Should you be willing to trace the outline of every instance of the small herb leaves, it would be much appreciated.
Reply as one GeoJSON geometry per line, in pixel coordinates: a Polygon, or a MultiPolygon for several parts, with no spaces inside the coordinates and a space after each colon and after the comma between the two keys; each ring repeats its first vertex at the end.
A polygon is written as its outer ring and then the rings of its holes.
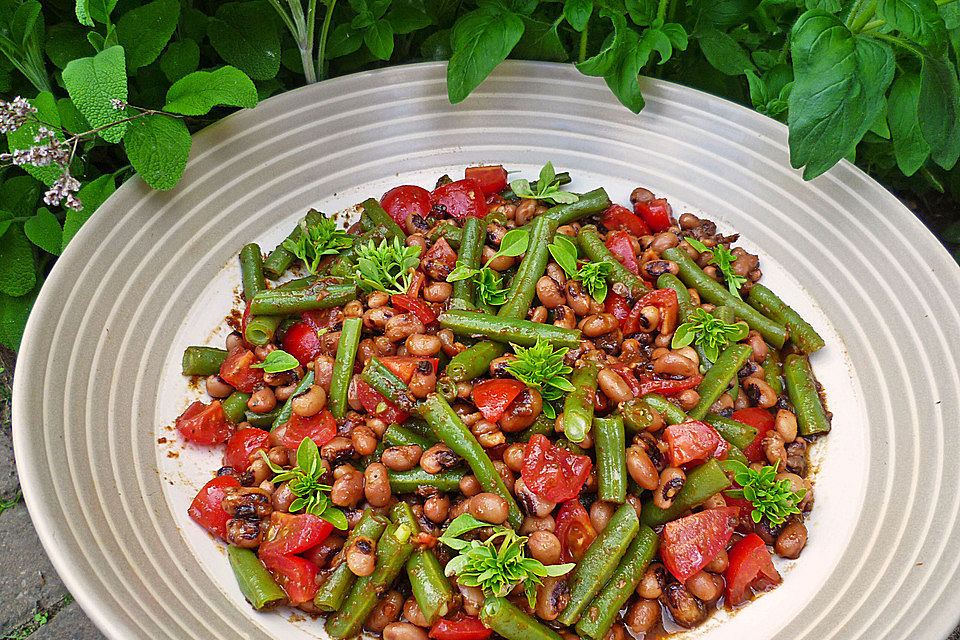
{"type": "Polygon", "coordinates": [[[288,238],[283,241],[282,246],[302,260],[311,274],[317,273],[320,262],[324,256],[337,254],[341,251],[351,247],[353,243],[353,238],[343,230],[337,228],[335,222],[329,218],[321,217],[315,225],[307,225],[305,217],[299,223],[300,232],[295,239],[288,238]]]}
{"type": "Polygon", "coordinates": [[[374,240],[358,247],[359,286],[367,292],[376,290],[392,293],[403,294],[408,290],[411,278],[410,269],[418,266],[421,249],[417,246],[406,247],[396,236],[390,243],[385,238],[377,246],[374,240]]]}
{"type": "Polygon", "coordinates": [[[746,499],[753,503],[751,518],[757,524],[765,517],[771,525],[781,525],[789,515],[800,513],[798,506],[806,492],[806,488],[794,493],[791,489],[790,481],[786,479],[776,481],[777,469],[772,466],[762,467],[759,471],[751,468],[738,461],[728,460],[722,463],[725,469],[734,473],[734,480],[743,488],[724,492],[730,497],[746,499]]]}
{"type": "Polygon", "coordinates": [[[734,254],[723,245],[719,244],[713,248],[708,248],[700,241],[690,237],[684,239],[699,252],[711,254],[710,264],[715,264],[723,276],[727,284],[730,293],[740,299],[739,288],[747,282],[747,278],[737,274],[733,271],[732,263],[738,259],[734,254]]]}
{"type": "Polygon", "coordinates": [[[605,300],[608,288],[606,278],[612,270],[612,265],[608,263],[592,263],[588,262],[578,267],[577,258],[577,247],[568,237],[562,234],[556,234],[554,242],[548,245],[548,249],[557,264],[562,268],[569,278],[582,282],[590,296],[601,302],[605,300]]]}
{"type": "Polygon", "coordinates": [[[556,204],[573,203],[579,201],[579,195],[560,190],[558,180],[552,163],[548,162],[541,170],[537,186],[537,192],[533,191],[528,180],[522,179],[511,181],[510,186],[517,197],[549,201],[556,204]]]}
{"type": "Polygon", "coordinates": [[[283,482],[288,482],[291,490],[297,498],[290,504],[289,511],[293,513],[300,511],[320,517],[341,530],[348,530],[348,522],[343,512],[333,506],[325,492],[331,491],[331,486],[320,483],[319,479],[323,473],[318,447],[312,439],[308,437],[303,439],[297,450],[297,466],[289,470],[275,465],[261,450],[260,455],[274,473],[273,482],[278,485],[283,482]]]}
{"type": "MultiPolygon", "coordinates": [[[[449,283],[472,278],[476,286],[476,294],[478,303],[485,305],[499,306],[505,303],[508,289],[502,286],[502,276],[485,265],[480,269],[471,269],[459,262],[447,278],[449,283]]],[[[529,233],[522,229],[514,229],[507,233],[502,240],[499,250],[489,261],[501,256],[516,257],[526,252],[529,244],[529,233]]]]}
{"type": "Polygon", "coordinates": [[[470,541],[460,539],[459,536],[474,530],[491,526],[467,514],[463,514],[453,520],[444,534],[437,540],[460,553],[446,565],[445,574],[449,577],[456,575],[459,584],[481,588],[486,596],[504,597],[519,584],[523,584],[524,592],[531,607],[535,605],[536,587],[542,583],[540,578],[548,576],[558,577],[566,574],[575,567],[573,563],[545,566],[539,561],[525,556],[524,549],[527,538],[517,535],[512,529],[501,527],[485,541],[474,540],[470,541]]]}
{"type": "Polygon", "coordinates": [[[298,360],[291,354],[281,349],[277,349],[270,352],[262,363],[251,365],[251,368],[261,368],[267,373],[273,374],[293,370],[299,366],[298,360]]]}
{"type": "Polygon", "coordinates": [[[709,361],[716,362],[721,349],[746,337],[749,329],[744,323],[727,324],[701,308],[697,308],[688,321],[680,325],[676,330],[672,339],[671,347],[677,349],[692,344],[701,346],[709,361]]]}
{"type": "Polygon", "coordinates": [[[528,348],[512,345],[517,358],[507,365],[507,371],[517,379],[527,385],[538,389],[543,399],[543,413],[552,419],[556,418],[556,412],[551,402],[560,399],[564,393],[574,391],[574,386],[564,377],[572,373],[572,368],[564,364],[564,357],[569,349],[565,347],[555,349],[548,341],[538,338],[535,345],[528,348]]]}

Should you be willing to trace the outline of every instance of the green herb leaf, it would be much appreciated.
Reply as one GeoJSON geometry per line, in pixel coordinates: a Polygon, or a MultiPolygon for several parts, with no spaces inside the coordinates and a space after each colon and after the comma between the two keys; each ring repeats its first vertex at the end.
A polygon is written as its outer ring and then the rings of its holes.
{"type": "Polygon", "coordinates": [[[147,115],[131,122],[123,139],[124,147],[131,164],[149,185],[155,189],[164,190],[172,188],[179,180],[186,165],[192,141],[186,126],[181,119],[163,115],[147,115]]]}
{"type": "Polygon", "coordinates": [[[198,71],[190,74],[175,82],[167,91],[164,111],[194,116],[205,115],[215,106],[220,105],[250,108],[255,107],[258,101],[256,87],[248,76],[238,69],[229,65],[213,71],[198,71]]]}
{"type": "Polygon", "coordinates": [[[87,183],[77,192],[77,197],[82,203],[82,208],[78,211],[68,209],[63,227],[62,244],[61,250],[65,249],[67,245],[81,227],[97,209],[116,189],[115,178],[113,174],[106,174],[87,183]]]}
{"type": "Polygon", "coordinates": [[[23,223],[13,222],[0,237],[0,292],[9,296],[16,297],[21,296],[31,291],[36,283],[36,269],[34,259],[34,250],[24,231],[23,223]]]}
{"type": "Polygon", "coordinates": [[[267,80],[275,77],[280,70],[280,40],[273,12],[266,3],[254,2],[230,2],[219,5],[214,17],[209,18],[207,25],[207,35],[213,48],[229,64],[238,68],[255,80],[267,80]]]}
{"type": "Polygon", "coordinates": [[[539,390],[543,399],[547,401],[543,404],[545,408],[550,401],[559,399],[566,392],[572,391],[574,386],[564,377],[572,373],[572,368],[564,363],[564,357],[569,349],[565,347],[556,349],[547,341],[539,338],[534,346],[526,348],[512,344],[517,358],[508,363],[507,371],[517,379],[527,385],[539,390]]]}
{"type": "Polygon", "coordinates": [[[119,123],[125,116],[124,111],[113,107],[111,103],[112,99],[127,101],[127,82],[123,46],[112,46],[93,56],[74,60],[68,64],[62,73],[64,84],[71,99],[90,124],[95,128],[110,126],[99,133],[104,140],[114,143],[121,142],[127,127],[127,123],[119,123]]]}
{"type": "Polygon", "coordinates": [[[267,373],[278,373],[293,370],[299,366],[298,360],[292,355],[280,348],[270,352],[262,363],[251,365],[251,368],[261,368],[267,373]]]}
{"type": "Polygon", "coordinates": [[[680,325],[675,332],[671,342],[671,347],[675,349],[681,348],[692,343],[702,347],[710,362],[715,362],[721,350],[730,344],[744,339],[750,329],[743,323],[726,323],[701,308],[697,308],[686,322],[680,325]]]}
{"type": "Polygon", "coordinates": [[[924,138],[931,147],[931,158],[943,168],[948,169],[954,166],[960,156],[960,86],[955,68],[947,57],[935,58],[926,55],[922,61],[920,77],[919,112],[919,123],[924,138]]]}
{"type": "Polygon", "coordinates": [[[708,264],[714,264],[721,273],[727,284],[729,292],[738,298],[741,298],[739,291],[740,287],[747,282],[747,278],[739,275],[733,270],[732,264],[737,258],[726,246],[719,244],[712,248],[709,248],[700,241],[691,237],[687,237],[683,239],[700,253],[709,253],[711,257],[708,264]]]}
{"type": "Polygon", "coordinates": [[[607,283],[606,278],[610,273],[613,266],[609,263],[586,263],[580,267],[579,271],[575,279],[580,280],[584,285],[589,295],[599,302],[604,302],[607,292],[607,283]]]}
{"type": "Polygon", "coordinates": [[[160,67],[164,74],[170,82],[175,82],[198,69],[200,57],[200,50],[198,44],[193,40],[188,38],[183,40],[171,42],[160,59],[160,67]]]}
{"type": "Polygon", "coordinates": [[[61,251],[63,230],[56,216],[46,208],[41,207],[34,216],[24,222],[24,231],[27,237],[32,243],[51,254],[59,255],[61,251]]]}
{"type": "Polygon", "coordinates": [[[930,146],[924,139],[921,132],[919,120],[920,79],[918,75],[913,73],[903,73],[892,84],[888,101],[888,121],[897,165],[906,176],[911,176],[924,164],[930,153],[930,146]]]}
{"type": "Polygon", "coordinates": [[[180,4],[175,0],[155,0],[142,6],[137,6],[124,13],[116,24],[116,34],[119,44],[123,46],[126,57],[127,68],[132,71],[150,64],[158,57],[171,38],[177,26],[180,13],[180,4]]]}
{"type": "Polygon", "coordinates": [[[533,191],[529,181],[525,179],[518,179],[510,182],[510,187],[514,194],[522,198],[551,201],[555,203],[571,203],[580,200],[578,195],[559,190],[559,181],[556,176],[552,163],[548,162],[540,171],[540,177],[537,183],[537,192],[533,191]]]}
{"type": "MultiPolygon", "coordinates": [[[[48,92],[41,92],[37,97],[27,101],[37,110],[36,118],[47,124],[54,132],[58,140],[63,140],[64,136],[58,129],[61,125],[59,113],[54,96],[48,92]]],[[[41,125],[36,121],[28,120],[24,125],[6,135],[10,150],[19,150],[28,149],[35,145],[34,137],[37,133],[41,125]]],[[[27,164],[22,167],[27,173],[49,186],[62,175],[63,171],[59,165],[55,164],[39,167],[27,164]]],[[[5,202],[4,208],[10,207],[5,202]]]]}
{"type": "Polygon", "coordinates": [[[319,270],[320,261],[326,256],[337,254],[353,245],[354,238],[343,230],[337,228],[335,221],[322,216],[315,224],[308,226],[305,218],[300,220],[299,225],[301,232],[296,239],[286,238],[281,245],[302,260],[310,273],[315,275],[319,270]]]}
{"type": "Polygon", "coordinates": [[[526,252],[529,244],[529,233],[523,229],[513,229],[505,234],[501,242],[499,249],[494,257],[503,256],[516,257],[526,252]]]}
{"type": "Polygon", "coordinates": [[[409,288],[411,277],[410,270],[419,265],[420,246],[407,247],[396,236],[390,243],[385,238],[378,246],[372,239],[367,244],[358,246],[358,256],[359,286],[366,291],[378,290],[390,293],[404,294],[409,288]]]}
{"type": "Polygon", "coordinates": [[[798,506],[807,491],[792,492],[789,479],[776,480],[777,470],[774,466],[766,466],[757,471],[737,461],[728,460],[721,463],[726,470],[734,473],[734,481],[743,488],[736,490],[728,490],[724,493],[730,497],[746,499],[753,503],[751,518],[756,524],[765,517],[770,524],[775,526],[783,523],[788,515],[801,513],[798,506]]]}
{"type": "Polygon", "coordinates": [[[500,5],[486,4],[464,15],[456,21],[451,34],[452,55],[447,66],[447,84],[449,100],[454,104],[464,100],[507,56],[520,40],[524,29],[524,24],[520,17],[500,5]]]}

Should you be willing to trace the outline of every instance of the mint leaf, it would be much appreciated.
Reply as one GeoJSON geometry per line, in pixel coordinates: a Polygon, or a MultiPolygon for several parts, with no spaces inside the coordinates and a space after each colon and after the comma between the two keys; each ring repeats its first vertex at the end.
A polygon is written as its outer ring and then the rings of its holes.
{"type": "MultiPolygon", "coordinates": [[[[124,49],[120,46],[112,46],[93,56],[70,61],[62,73],[63,81],[72,101],[93,127],[98,128],[118,122],[125,117],[124,111],[113,108],[109,100],[116,99],[127,101],[127,83],[124,59],[124,49]]],[[[102,130],[99,135],[108,142],[116,143],[122,140],[127,127],[127,122],[102,130]]]]}
{"type": "Polygon", "coordinates": [[[576,31],[581,32],[586,28],[593,11],[593,4],[592,0],[565,0],[563,8],[563,17],[576,31]]]}
{"type": "Polygon", "coordinates": [[[117,37],[126,54],[127,67],[132,71],[149,64],[156,60],[170,39],[179,22],[180,6],[176,0],[155,0],[147,4],[134,8],[126,12],[117,23],[117,37]]]}
{"type": "Polygon", "coordinates": [[[115,191],[115,179],[112,173],[99,177],[84,185],[77,193],[77,197],[83,204],[82,210],[76,211],[68,208],[63,228],[61,252],[65,248],[81,227],[104,201],[115,191]]]}
{"type": "Polygon", "coordinates": [[[173,83],[196,70],[199,66],[200,52],[198,44],[190,38],[179,41],[171,42],[160,59],[160,67],[167,79],[173,83]]]}
{"type": "Polygon", "coordinates": [[[623,26],[624,34],[610,66],[603,76],[606,83],[621,103],[635,113],[639,113],[645,103],[640,89],[638,77],[641,69],[648,59],[650,50],[642,44],[640,37],[629,27],[623,26]]]}
{"type": "Polygon", "coordinates": [[[567,52],[558,34],[558,21],[544,21],[522,16],[524,27],[523,35],[518,43],[511,52],[511,56],[515,58],[565,62],[568,57],[567,52]]]}
{"type": "Polygon", "coordinates": [[[393,52],[394,46],[394,34],[393,29],[389,21],[381,19],[369,26],[364,33],[364,42],[373,55],[382,60],[389,60],[393,52]]]}
{"type": "Polygon", "coordinates": [[[461,102],[503,61],[518,42],[523,34],[524,24],[520,17],[498,6],[486,5],[459,18],[453,28],[451,38],[453,53],[447,66],[447,84],[449,100],[453,103],[461,102]]]}
{"type": "MultiPolygon", "coordinates": [[[[623,42],[628,32],[636,36],[636,33],[627,27],[626,18],[620,14],[603,11],[600,15],[613,21],[613,32],[605,38],[599,51],[591,57],[576,64],[577,69],[585,75],[602,77],[606,75],[623,56],[623,42]]],[[[638,38],[634,38],[630,43],[635,48],[638,43],[638,38]]]]}
{"type": "MultiPolygon", "coordinates": [[[[55,132],[58,139],[63,140],[63,135],[57,130],[61,125],[59,112],[53,95],[48,92],[42,92],[35,98],[28,101],[37,109],[36,118],[45,123],[55,132]]],[[[34,137],[41,125],[29,121],[20,128],[7,134],[7,142],[10,150],[17,150],[28,149],[35,145],[34,137]]],[[[39,167],[31,165],[22,165],[23,169],[32,176],[49,186],[62,174],[62,168],[58,165],[52,164],[47,166],[39,167]]],[[[3,203],[4,208],[9,208],[9,204],[3,203]]]]}
{"type": "Polygon", "coordinates": [[[165,111],[194,116],[204,115],[217,105],[251,108],[258,104],[256,88],[248,76],[238,69],[230,66],[226,66],[214,71],[196,71],[175,82],[167,92],[165,111]]]}
{"type": "Polygon", "coordinates": [[[34,216],[24,222],[24,231],[28,239],[34,244],[50,254],[59,255],[61,251],[62,239],[62,229],[57,217],[46,208],[41,207],[34,216]]]}
{"type": "Polygon", "coordinates": [[[357,51],[363,44],[363,33],[354,29],[348,24],[340,24],[332,30],[328,39],[325,54],[325,58],[328,60],[348,55],[357,51]]]}
{"type": "Polygon", "coordinates": [[[919,105],[919,124],[924,138],[930,145],[932,159],[943,168],[949,169],[955,165],[960,155],[960,89],[956,70],[947,57],[933,58],[928,56],[923,58],[920,76],[919,105]]]}
{"type": "Polygon", "coordinates": [[[132,121],[123,140],[127,156],[137,173],[153,188],[163,190],[172,188],[179,181],[187,161],[191,144],[190,134],[182,120],[164,115],[150,115],[132,121]]]}
{"type": "Polygon", "coordinates": [[[728,34],[713,28],[709,28],[695,34],[698,43],[703,54],[713,67],[726,75],[737,76],[748,71],[755,71],[755,67],[748,55],[741,45],[728,34]]]}
{"type": "Polygon", "coordinates": [[[0,238],[0,292],[15,297],[24,295],[32,289],[36,282],[36,273],[32,246],[24,232],[22,224],[14,222],[0,238]]]}
{"type": "Polygon", "coordinates": [[[280,40],[272,10],[267,4],[259,2],[229,2],[219,6],[214,17],[210,18],[207,25],[207,34],[211,44],[218,54],[227,62],[243,71],[250,77],[256,80],[267,80],[276,76],[280,67],[280,40]]]}
{"type": "Polygon", "coordinates": [[[93,55],[95,52],[86,38],[87,31],[80,26],[71,22],[65,22],[53,25],[47,29],[44,48],[47,56],[57,68],[62,69],[73,59],[93,55]]]}
{"type": "Polygon", "coordinates": [[[390,8],[385,17],[390,23],[395,34],[404,35],[422,29],[434,23],[433,15],[422,0],[395,0],[390,4],[390,8]]]}
{"type": "Polygon", "coordinates": [[[886,21],[888,26],[898,31],[908,38],[922,45],[934,57],[939,57],[945,53],[948,40],[944,19],[940,16],[936,0],[878,0],[876,8],[876,14],[878,18],[886,21]]]}
{"type": "Polygon", "coordinates": [[[930,147],[921,134],[918,111],[920,92],[920,79],[918,75],[911,73],[900,74],[893,84],[889,95],[887,116],[897,165],[906,176],[911,176],[923,165],[930,152],[930,147]]]}
{"type": "Polygon", "coordinates": [[[252,365],[251,368],[261,368],[267,373],[278,373],[293,370],[299,366],[298,360],[292,355],[281,349],[276,349],[268,354],[266,358],[263,362],[252,365]]]}

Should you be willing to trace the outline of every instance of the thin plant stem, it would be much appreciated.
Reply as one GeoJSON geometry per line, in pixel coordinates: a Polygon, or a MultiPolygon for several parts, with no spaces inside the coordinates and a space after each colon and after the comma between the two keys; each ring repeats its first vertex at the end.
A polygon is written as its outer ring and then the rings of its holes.
{"type": "Polygon", "coordinates": [[[579,62],[583,62],[586,58],[587,50],[588,39],[589,25],[589,20],[580,35],[579,46],[579,53],[578,58],[579,62]]]}
{"type": "Polygon", "coordinates": [[[326,5],[326,10],[320,36],[318,51],[317,64],[319,71],[319,76],[321,80],[325,78],[327,73],[326,51],[326,47],[329,30],[332,20],[333,12],[336,4],[336,0],[329,0],[323,3],[326,5]]]}

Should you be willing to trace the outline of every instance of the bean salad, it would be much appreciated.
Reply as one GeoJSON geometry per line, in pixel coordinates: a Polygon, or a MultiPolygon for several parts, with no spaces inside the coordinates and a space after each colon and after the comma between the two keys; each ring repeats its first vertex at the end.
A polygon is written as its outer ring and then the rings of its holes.
{"type": "Polygon", "coordinates": [[[222,465],[194,498],[188,515],[225,545],[240,591],[257,611],[288,604],[314,616],[330,637],[342,640],[367,632],[385,640],[611,640],[660,637],[699,625],[719,608],[737,608],[783,581],[773,558],[797,559],[808,542],[805,521],[814,505],[808,449],[829,431],[831,418],[807,356],[825,346],[818,332],[761,281],[761,261],[693,212],[676,216],[669,202],[643,187],[634,189],[626,206],[611,202],[605,189],[569,193],[570,176],[546,164],[536,180],[512,179],[502,166],[468,167],[462,180],[441,177],[433,190],[406,184],[359,204],[359,221],[343,230],[334,219],[312,209],[273,252],[248,243],[239,253],[244,304],[223,347],[190,346],[183,355],[182,374],[203,380],[208,398],[192,403],[175,422],[183,439],[222,451],[222,465]]]}

